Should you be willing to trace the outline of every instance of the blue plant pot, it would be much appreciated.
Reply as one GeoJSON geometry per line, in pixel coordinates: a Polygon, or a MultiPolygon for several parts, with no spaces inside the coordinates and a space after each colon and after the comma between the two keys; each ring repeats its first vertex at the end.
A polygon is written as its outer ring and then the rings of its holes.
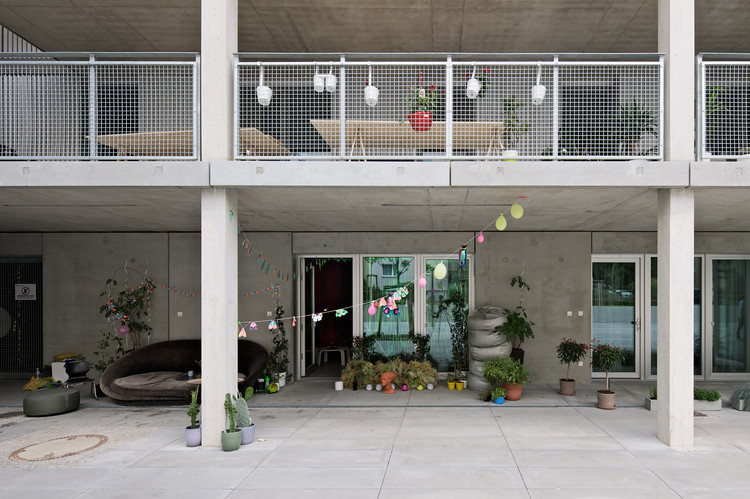
{"type": "Polygon", "coordinates": [[[497,398],[493,401],[497,404],[503,404],[505,399],[504,397],[498,397],[500,398],[497,398]]]}

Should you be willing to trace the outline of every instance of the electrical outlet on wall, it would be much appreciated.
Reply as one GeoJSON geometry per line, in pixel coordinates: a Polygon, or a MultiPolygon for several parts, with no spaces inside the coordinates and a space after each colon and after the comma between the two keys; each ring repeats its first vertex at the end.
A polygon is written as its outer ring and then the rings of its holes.
{"type": "Polygon", "coordinates": [[[267,311],[267,317],[271,317],[272,316],[272,312],[271,311],[267,311]]]}

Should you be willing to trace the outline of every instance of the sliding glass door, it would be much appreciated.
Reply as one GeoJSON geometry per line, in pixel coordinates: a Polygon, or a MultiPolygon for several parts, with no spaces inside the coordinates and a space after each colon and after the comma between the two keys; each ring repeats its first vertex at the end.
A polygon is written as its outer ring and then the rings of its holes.
{"type": "Polygon", "coordinates": [[[716,374],[745,374],[750,372],[750,351],[747,339],[748,319],[747,298],[750,294],[750,260],[737,258],[716,257],[710,259],[710,276],[712,288],[712,303],[710,314],[712,340],[710,345],[711,373],[716,374]]]}

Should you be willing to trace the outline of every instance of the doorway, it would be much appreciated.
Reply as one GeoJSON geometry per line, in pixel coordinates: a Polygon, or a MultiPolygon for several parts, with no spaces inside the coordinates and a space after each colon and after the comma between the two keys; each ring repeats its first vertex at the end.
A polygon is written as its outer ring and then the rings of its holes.
{"type": "Polygon", "coordinates": [[[300,287],[302,291],[300,317],[300,375],[306,377],[340,378],[346,353],[351,351],[354,330],[353,291],[354,259],[350,257],[303,257],[299,259],[301,280],[300,287]]]}
{"type": "Polygon", "coordinates": [[[42,292],[42,258],[2,258],[0,262],[0,378],[25,379],[34,374],[36,369],[43,367],[42,292]]]}

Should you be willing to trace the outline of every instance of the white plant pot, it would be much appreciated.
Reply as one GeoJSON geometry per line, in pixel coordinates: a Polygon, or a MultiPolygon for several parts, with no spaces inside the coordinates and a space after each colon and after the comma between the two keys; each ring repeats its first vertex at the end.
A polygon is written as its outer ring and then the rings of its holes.
{"type": "Polygon", "coordinates": [[[278,387],[284,387],[286,383],[286,377],[287,373],[285,372],[281,372],[283,373],[279,373],[276,375],[278,387]]]}
{"type": "Polygon", "coordinates": [[[503,161],[517,161],[518,156],[518,152],[517,150],[513,150],[507,149],[509,150],[504,150],[502,151],[502,155],[503,161]]]}
{"type": "MultiPolygon", "coordinates": [[[[694,400],[694,411],[720,411],[722,407],[722,400],[710,401],[694,400]]],[[[646,409],[653,412],[658,410],[658,399],[652,399],[646,396],[645,401],[645,405],[646,409]]]]}

